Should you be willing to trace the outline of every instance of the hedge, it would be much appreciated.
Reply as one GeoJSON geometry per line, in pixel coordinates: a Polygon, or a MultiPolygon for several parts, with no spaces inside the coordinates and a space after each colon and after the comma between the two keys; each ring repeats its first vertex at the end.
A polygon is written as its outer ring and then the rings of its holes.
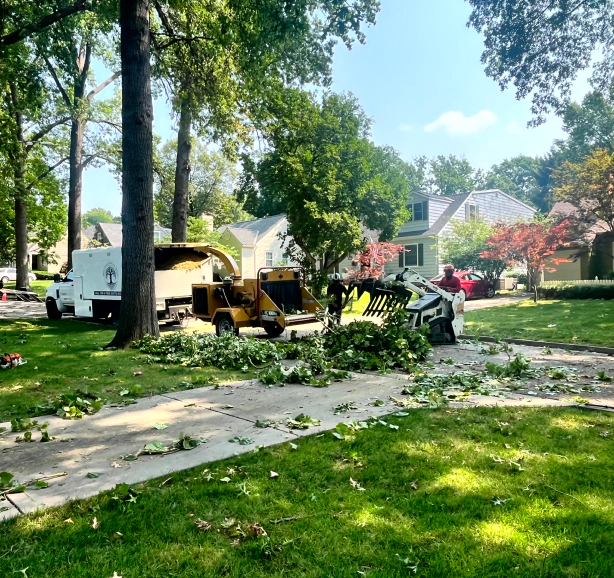
{"type": "Polygon", "coordinates": [[[562,284],[552,287],[538,287],[538,297],[545,299],[557,300],[564,299],[614,299],[614,285],[566,285],[562,284]]]}
{"type": "Polygon", "coordinates": [[[42,271],[32,271],[36,276],[37,280],[53,280],[55,274],[50,272],[42,271]]]}

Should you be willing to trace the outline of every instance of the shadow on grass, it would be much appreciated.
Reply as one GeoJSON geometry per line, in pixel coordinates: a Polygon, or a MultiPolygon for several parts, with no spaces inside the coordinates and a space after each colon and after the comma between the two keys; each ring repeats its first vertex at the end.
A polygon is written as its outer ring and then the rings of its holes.
{"type": "Polygon", "coordinates": [[[413,411],[408,417],[385,420],[400,427],[397,432],[383,426],[363,431],[350,440],[335,440],[331,434],[300,439],[297,451],[286,444],[179,473],[138,486],[134,503],[113,499],[114,492],[0,525],[0,575],[7,575],[29,566],[28,576],[65,577],[112,576],[114,572],[125,577],[196,576],[354,577],[358,575],[392,577],[413,575],[433,577],[604,577],[614,575],[614,520],[614,460],[609,432],[614,422],[611,415],[566,408],[542,410],[496,409],[413,411]],[[211,531],[200,532],[194,524],[196,517],[212,523],[211,531]],[[257,521],[269,534],[258,538],[248,527],[257,521]],[[100,526],[91,528],[95,516],[100,526]]]}

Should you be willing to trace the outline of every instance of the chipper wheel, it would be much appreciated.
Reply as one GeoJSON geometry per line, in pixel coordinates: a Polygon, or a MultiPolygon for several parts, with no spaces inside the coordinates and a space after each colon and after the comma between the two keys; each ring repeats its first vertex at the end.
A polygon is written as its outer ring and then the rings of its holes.
{"type": "Polygon", "coordinates": [[[217,337],[229,333],[234,333],[237,337],[239,334],[239,329],[235,327],[233,320],[230,314],[224,313],[217,316],[215,323],[217,337]]]}
{"type": "Polygon", "coordinates": [[[269,337],[276,337],[280,336],[283,332],[284,328],[274,321],[273,323],[263,323],[263,327],[269,337]]]}

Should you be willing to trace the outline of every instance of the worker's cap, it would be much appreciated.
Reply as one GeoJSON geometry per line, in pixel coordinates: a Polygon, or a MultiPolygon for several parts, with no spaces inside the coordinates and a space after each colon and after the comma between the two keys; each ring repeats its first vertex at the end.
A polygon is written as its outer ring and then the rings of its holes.
{"type": "Polygon", "coordinates": [[[341,279],[341,275],[338,273],[334,273],[331,277],[332,280],[335,280],[340,281],[341,279]]]}
{"type": "Polygon", "coordinates": [[[453,271],[455,270],[453,265],[451,264],[446,264],[443,268],[444,271],[449,270],[453,271]]]}

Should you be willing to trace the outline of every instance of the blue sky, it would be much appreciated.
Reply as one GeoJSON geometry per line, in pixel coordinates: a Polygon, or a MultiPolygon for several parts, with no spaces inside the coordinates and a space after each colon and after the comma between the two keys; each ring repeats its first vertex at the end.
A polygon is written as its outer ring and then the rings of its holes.
{"type": "MultiPolygon", "coordinates": [[[[484,43],[479,34],[465,26],[471,9],[463,0],[382,0],[382,8],[376,25],[367,30],[366,45],[355,44],[350,52],[340,45],[335,53],[332,89],[338,92],[352,92],[373,121],[372,136],[377,145],[392,145],[408,161],[420,155],[432,156],[453,154],[466,157],[472,165],[485,169],[517,154],[539,155],[546,154],[554,139],[563,136],[560,120],[551,115],[546,124],[534,129],[525,128],[531,117],[529,100],[517,101],[513,87],[502,92],[494,81],[486,77],[480,58],[484,43]]],[[[122,206],[118,182],[104,169],[89,169],[84,176],[83,211],[100,205],[118,215],[122,206]]],[[[154,104],[154,131],[166,140],[175,134],[168,106],[162,96],[154,104]]],[[[574,98],[580,99],[589,87],[583,79],[575,87],[574,98]]],[[[104,72],[97,72],[97,77],[103,78],[104,72]]]]}

